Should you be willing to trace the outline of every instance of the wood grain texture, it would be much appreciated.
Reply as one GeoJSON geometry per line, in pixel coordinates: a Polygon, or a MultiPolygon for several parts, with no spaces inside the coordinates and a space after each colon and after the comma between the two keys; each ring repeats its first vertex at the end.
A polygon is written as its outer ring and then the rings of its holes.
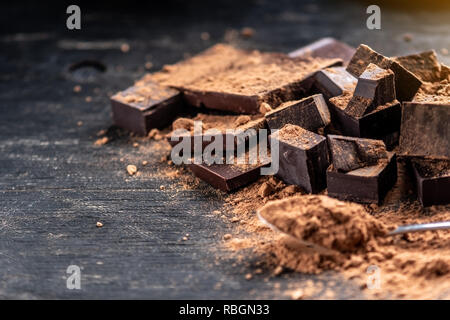
{"type": "Polygon", "coordinates": [[[127,135],[119,136],[105,146],[95,147],[96,132],[111,125],[109,95],[128,86],[145,73],[144,62],[151,61],[155,69],[183,58],[184,54],[194,54],[223,39],[227,29],[251,26],[257,31],[252,39],[237,38],[235,42],[241,47],[288,52],[323,36],[334,36],[355,46],[364,41],[386,55],[401,54],[431,48],[450,47],[446,33],[432,31],[449,30],[449,17],[447,12],[425,13],[427,28],[420,28],[414,12],[399,22],[396,13],[386,12],[382,31],[374,33],[365,29],[364,8],[356,4],[344,10],[332,1],[268,2],[258,5],[250,1],[240,1],[238,10],[221,1],[215,2],[215,9],[206,1],[189,5],[178,0],[162,8],[150,7],[135,9],[134,5],[144,3],[131,1],[126,7],[109,3],[91,5],[82,1],[82,31],[65,30],[65,4],[43,9],[31,2],[21,5],[1,4],[0,39],[0,236],[0,298],[45,299],[70,298],[180,298],[205,299],[288,298],[283,290],[297,287],[309,279],[325,283],[324,290],[333,282],[338,298],[363,297],[358,288],[333,273],[315,276],[288,273],[267,282],[268,271],[246,282],[244,275],[254,269],[257,261],[249,251],[247,261],[238,262],[222,246],[222,234],[236,232],[233,226],[212,212],[223,207],[222,197],[206,185],[190,190],[179,191],[157,173],[162,152],[149,150],[151,141],[138,148],[133,148],[127,135]],[[104,74],[89,70],[91,82],[79,82],[87,78],[86,74],[66,71],[70,65],[88,59],[99,61],[107,67],[104,74]],[[82,268],[81,290],[68,290],[66,269],[72,263],[82,268]],[[135,177],[128,177],[124,168],[130,161],[147,160],[151,163],[135,177]],[[403,43],[399,35],[406,31],[415,35],[413,43],[403,43]],[[119,49],[124,41],[131,46],[126,54],[119,49]],[[210,32],[210,40],[200,40],[200,33],[210,32]],[[73,93],[73,87],[78,84],[82,86],[81,93],[73,93]],[[103,228],[95,228],[98,220],[104,224],[103,228]],[[180,241],[187,232],[191,240],[180,241]],[[159,185],[165,185],[167,190],[161,191],[159,185]],[[88,96],[92,97],[91,103],[84,100],[88,96]]]}

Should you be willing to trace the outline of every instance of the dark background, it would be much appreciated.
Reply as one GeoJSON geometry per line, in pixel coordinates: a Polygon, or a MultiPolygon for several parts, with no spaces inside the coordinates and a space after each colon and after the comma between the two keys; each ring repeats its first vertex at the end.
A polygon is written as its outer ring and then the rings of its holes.
{"type": "Polygon", "coordinates": [[[244,275],[255,268],[257,261],[250,252],[245,262],[239,262],[221,246],[222,234],[236,232],[235,228],[211,211],[222,208],[222,196],[204,184],[192,190],[177,191],[174,182],[156,173],[166,165],[158,164],[163,152],[151,149],[153,142],[141,142],[141,147],[133,149],[131,137],[114,131],[114,140],[102,147],[93,146],[97,131],[111,127],[108,95],[128,86],[145,73],[144,63],[151,60],[154,70],[223,41],[226,33],[246,27],[254,28],[256,34],[250,39],[234,38],[233,44],[246,48],[288,52],[324,36],[335,37],[354,46],[364,42],[386,55],[404,54],[434,48],[444,63],[450,64],[450,56],[441,54],[441,48],[450,49],[450,15],[448,1],[386,1],[381,3],[383,30],[367,30],[366,3],[358,1],[241,1],[135,1],[17,2],[0,6],[0,298],[184,298],[203,299],[288,298],[283,290],[300,286],[307,279],[322,282],[338,293],[337,298],[365,298],[357,287],[332,273],[319,276],[311,276],[287,273],[267,281],[268,271],[250,281],[244,280],[244,275]],[[79,4],[82,12],[82,29],[77,31],[66,30],[66,9],[69,4],[79,4]],[[66,269],[71,263],[82,268],[82,291],[66,290],[66,269]],[[151,163],[140,171],[140,176],[129,178],[125,171],[126,165],[147,160],[151,163]],[[70,67],[87,60],[94,61],[105,67],[104,71],[88,68],[69,71],[70,67]],[[124,42],[130,45],[130,51],[125,53],[119,49],[124,42]],[[79,83],[83,90],[76,95],[72,88],[79,83]],[[201,40],[202,31],[210,34],[210,40],[201,40]],[[187,243],[179,240],[187,233],[191,235],[187,243]],[[102,229],[95,228],[97,220],[105,223],[102,229]],[[166,185],[166,191],[160,191],[159,185],[166,185]],[[405,34],[409,34],[410,41],[405,41],[405,34]],[[87,95],[93,99],[86,103],[87,95]]]}

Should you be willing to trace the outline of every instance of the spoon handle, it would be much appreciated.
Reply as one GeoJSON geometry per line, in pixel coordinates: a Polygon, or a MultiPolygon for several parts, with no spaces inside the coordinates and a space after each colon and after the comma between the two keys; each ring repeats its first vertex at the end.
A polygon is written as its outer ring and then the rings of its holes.
{"type": "Polygon", "coordinates": [[[436,230],[450,229],[450,221],[443,221],[445,222],[440,222],[421,224],[416,224],[400,226],[396,229],[387,234],[390,236],[400,234],[408,233],[425,231],[436,230]]]}

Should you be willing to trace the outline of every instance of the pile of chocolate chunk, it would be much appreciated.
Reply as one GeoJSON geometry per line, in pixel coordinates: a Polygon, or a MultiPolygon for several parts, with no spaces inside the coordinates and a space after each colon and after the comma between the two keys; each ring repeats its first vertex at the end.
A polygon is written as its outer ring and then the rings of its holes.
{"type": "MultiPolygon", "coordinates": [[[[245,131],[267,129],[267,137],[259,137],[258,143],[270,146],[277,142],[277,152],[271,152],[271,158],[251,165],[238,165],[222,163],[199,163],[194,161],[186,165],[194,174],[214,187],[229,192],[256,180],[261,176],[261,170],[268,168],[277,156],[278,168],[274,174],[286,183],[296,185],[309,193],[319,193],[326,189],[329,196],[355,202],[380,204],[397,179],[397,161],[403,160],[416,184],[418,198],[424,206],[450,203],[450,134],[449,130],[450,110],[450,68],[438,61],[436,54],[433,50],[405,56],[386,57],[362,44],[357,49],[331,38],[325,38],[287,54],[241,50],[225,44],[218,44],[195,56],[172,65],[166,65],[160,71],[146,75],[131,87],[114,95],[111,99],[114,124],[140,135],[145,135],[156,128],[161,129],[172,126],[173,131],[166,136],[173,148],[177,148],[186,135],[200,141],[200,150],[207,150],[219,136],[223,142],[222,150],[233,147],[233,152],[240,149],[248,152],[249,137],[230,136],[229,129],[245,131]],[[195,130],[195,122],[202,120],[201,131],[195,130]],[[208,129],[215,129],[216,135],[208,137],[208,129]]],[[[192,144],[192,152],[197,147],[192,144]]]]}

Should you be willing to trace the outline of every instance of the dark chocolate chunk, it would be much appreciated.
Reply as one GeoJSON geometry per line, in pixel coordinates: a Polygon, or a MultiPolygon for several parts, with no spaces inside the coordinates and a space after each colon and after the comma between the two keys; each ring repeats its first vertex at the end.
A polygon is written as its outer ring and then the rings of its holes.
{"type": "Polygon", "coordinates": [[[366,45],[361,44],[357,49],[355,54],[349,63],[346,70],[355,77],[359,77],[364,71],[370,63],[375,64],[381,68],[385,69],[389,69],[393,71],[395,76],[395,80],[396,96],[399,101],[410,101],[414,96],[420,87],[422,83],[416,76],[407,70],[397,62],[382,55],[376,52],[366,45]]]}
{"type": "Polygon", "coordinates": [[[379,163],[375,165],[361,168],[344,173],[334,170],[331,166],[327,171],[327,180],[328,196],[348,201],[352,201],[362,203],[373,203],[380,204],[387,193],[394,185],[397,179],[397,166],[395,154],[389,154],[387,161],[379,163]]]}
{"type": "Polygon", "coordinates": [[[398,144],[398,140],[401,118],[401,105],[397,100],[382,106],[378,106],[375,110],[361,117],[357,118],[348,115],[344,110],[352,96],[351,92],[347,92],[342,95],[329,99],[329,109],[333,126],[344,135],[349,136],[366,138],[379,139],[384,141],[388,149],[398,144]]]}
{"type": "Polygon", "coordinates": [[[201,152],[209,145],[215,142],[216,137],[221,137],[223,144],[223,150],[226,151],[228,147],[233,148],[235,151],[241,143],[245,143],[245,148],[247,148],[250,140],[254,137],[258,142],[259,136],[259,129],[266,129],[266,121],[261,115],[255,116],[251,116],[243,115],[239,116],[227,115],[207,115],[201,114],[192,119],[182,118],[177,119],[173,124],[174,129],[169,136],[168,140],[172,147],[177,146],[183,139],[190,138],[191,146],[191,153],[194,152],[194,141],[201,141],[201,152]],[[194,132],[194,121],[202,121],[203,126],[198,127],[200,132],[194,132]],[[227,147],[227,141],[232,142],[227,147]]]}
{"type": "Polygon", "coordinates": [[[404,156],[416,156],[437,159],[450,160],[450,132],[449,128],[450,118],[450,104],[404,102],[402,106],[402,115],[400,139],[400,154],[404,156]]]}
{"type": "Polygon", "coordinates": [[[293,125],[287,125],[269,136],[269,140],[277,139],[279,148],[279,168],[277,176],[287,183],[297,185],[301,187],[309,193],[316,193],[322,190],[326,187],[326,171],[329,164],[326,138],[297,126],[293,125]]]}
{"type": "Polygon", "coordinates": [[[179,114],[181,104],[180,101],[183,96],[178,93],[180,92],[169,88],[180,88],[199,79],[237,65],[239,61],[249,57],[252,53],[242,50],[236,49],[228,45],[218,44],[191,58],[172,65],[165,65],[162,70],[152,74],[147,74],[132,87],[122,92],[120,92],[111,98],[114,123],[118,125],[144,136],[151,128],[162,128],[168,125],[179,114]]]}
{"type": "Polygon", "coordinates": [[[119,126],[141,135],[145,135],[153,128],[163,128],[170,124],[180,111],[182,106],[181,94],[176,90],[163,86],[153,82],[143,81],[138,81],[135,85],[111,97],[111,104],[114,123],[119,126]]]}
{"type": "Polygon", "coordinates": [[[423,206],[440,205],[450,204],[450,161],[442,160],[432,160],[414,159],[411,161],[416,181],[417,193],[419,199],[423,206]]]}
{"type": "Polygon", "coordinates": [[[437,56],[434,50],[429,50],[431,51],[427,51],[415,54],[404,56],[395,57],[392,59],[399,63],[406,69],[412,73],[418,78],[423,81],[432,82],[437,82],[441,81],[441,65],[438,60],[437,56]]]}
{"type": "Polygon", "coordinates": [[[318,94],[296,101],[291,101],[284,103],[276,109],[265,114],[265,119],[270,130],[280,129],[287,124],[291,124],[299,126],[310,131],[316,131],[320,128],[326,127],[330,122],[330,116],[328,108],[322,94],[318,94]]]}
{"type": "Polygon", "coordinates": [[[355,48],[333,38],[327,37],[328,38],[323,38],[310,44],[300,48],[293,51],[288,54],[291,57],[305,57],[310,56],[314,58],[341,58],[346,65],[348,63],[355,52],[355,48]]]}
{"type": "Polygon", "coordinates": [[[360,168],[374,165],[381,161],[387,160],[387,154],[386,147],[383,141],[379,140],[359,138],[334,135],[328,135],[328,145],[331,152],[333,168],[334,169],[341,172],[348,172],[360,168]]]}
{"type": "Polygon", "coordinates": [[[271,107],[275,107],[286,101],[297,100],[305,96],[312,86],[314,74],[324,68],[342,64],[341,60],[335,59],[290,58],[284,54],[266,53],[255,53],[243,64],[201,79],[182,88],[186,100],[192,105],[240,113],[256,114],[260,112],[260,106],[263,102],[268,103],[271,107]]]}
{"type": "Polygon", "coordinates": [[[357,82],[356,78],[346,71],[344,67],[337,67],[333,68],[329,68],[319,71],[315,76],[315,87],[318,91],[322,93],[325,99],[327,100],[333,97],[341,95],[346,91],[353,91],[356,86],[357,82]]]}
{"type": "Polygon", "coordinates": [[[350,115],[357,118],[362,116],[372,111],[379,106],[391,102],[396,99],[394,83],[394,73],[390,70],[382,69],[371,63],[359,77],[353,96],[345,109],[345,112],[350,115]]]}
{"type": "Polygon", "coordinates": [[[212,186],[225,192],[229,192],[246,185],[258,179],[261,175],[261,168],[270,165],[270,161],[268,160],[255,165],[223,164],[214,164],[210,165],[204,164],[187,164],[188,168],[199,178],[212,186]]]}

